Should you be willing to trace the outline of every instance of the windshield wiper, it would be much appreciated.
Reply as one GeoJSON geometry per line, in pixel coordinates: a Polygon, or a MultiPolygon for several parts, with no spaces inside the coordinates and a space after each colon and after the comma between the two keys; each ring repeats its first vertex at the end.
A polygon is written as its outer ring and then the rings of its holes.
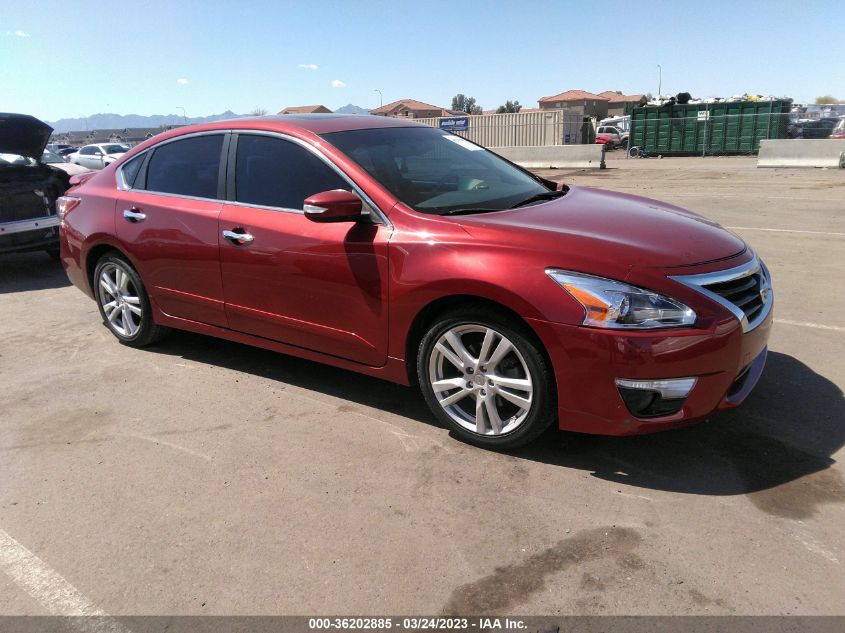
{"type": "Polygon", "coordinates": [[[549,200],[565,195],[567,193],[564,189],[563,191],[549,191],[537,194],[526,199],[514,205],[512,208],[516,208],[537,202],[549,200]]]}
{"type": "Polygon", "coordinates": [[[445,216],[464,215],[497,212],[505,209],[491,208],[459,208],[442,212],[438,215],[445,216]]]}

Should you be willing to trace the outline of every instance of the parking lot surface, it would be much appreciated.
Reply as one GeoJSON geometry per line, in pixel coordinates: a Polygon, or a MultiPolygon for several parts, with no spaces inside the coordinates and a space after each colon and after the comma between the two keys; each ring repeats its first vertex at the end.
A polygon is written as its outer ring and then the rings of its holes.
{"type": "Polygon", "coordinates": [[[607,171],[542,171],[556,180],[647,195],[702,212],[751,242],[775,276],[775,317],[768,364],[760,383],[743,407],[688,429],[634,438],[589,437],[549,430],[535,445],[513,454],[497,454],[461,444],[435,423],[415,390],[234,343],[178,332],[154,347],[138,351],[119,345],[101,323],[94,302],[69,285],[60,267],[41,253],[0,257],[0,610],[4,615],[92,612],[112,614],[507,614],[845,614],[845,488],[843,477],[845,343],[845,174],[840,170],[761,170],[752,158],[627,159],[610,156],[607,171]]]}

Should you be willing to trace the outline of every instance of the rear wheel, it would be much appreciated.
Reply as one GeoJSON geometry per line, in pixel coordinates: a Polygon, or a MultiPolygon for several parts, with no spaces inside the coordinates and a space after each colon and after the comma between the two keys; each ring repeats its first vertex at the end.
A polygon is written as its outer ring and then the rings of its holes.
{"type": "Polygon", "coordinates": [[[516,319],[470,310],[444,315],[421,341],[418,357],[418,374],[423,395],[434,414],[459,437],[471,444],[494,449],[512,449],[528,443],[541,434],[556,418],[556,402],[553,379],[545,357],[526,329],[516,319]]]}
{"type": "Polygon", "coordinates": [[[168,333],[169,329],[154,323],[149,299],[139,275],[127,260],[115,254],[109,254],[102,257],[97,264],[94,275],[94,288],[100,313],[109,330],[124,344],[134,347],[142,347],[158,341],[168,333]]]}

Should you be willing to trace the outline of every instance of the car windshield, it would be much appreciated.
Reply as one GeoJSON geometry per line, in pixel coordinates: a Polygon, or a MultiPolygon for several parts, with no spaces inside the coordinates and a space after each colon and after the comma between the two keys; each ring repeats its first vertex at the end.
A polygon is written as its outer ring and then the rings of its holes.
{"type": "Polygon", "coordinates": [[[42,155],[41,161],[46,164],[57,163],[63,163],[65,162],[62,157],[49,150],[45,150],[42,155]]]}
{"type": "Polygon", "coordinates": [[[0,153],[0,165],[32,166],[36,164],[35,160],[18,154],[0,153]]]}
{"type": "Polygon", "coordinates": [[[101,148],[106,154],[111,154],[124,153],[128,152],[130,148],[128,146],[116,144],[102,145],[101,148]]]}
{"type": "Polygon", "coordinates": [[[415,210],[426,213],[439,214],[461,212],[505,210],[536,196],[550,193],[548,189],[529,174],[510,164],[493,153],[462,138],[431,127],[392,127],[335,132],[321,135],[329,142],[359,165],[398,199],[415,210]]]}

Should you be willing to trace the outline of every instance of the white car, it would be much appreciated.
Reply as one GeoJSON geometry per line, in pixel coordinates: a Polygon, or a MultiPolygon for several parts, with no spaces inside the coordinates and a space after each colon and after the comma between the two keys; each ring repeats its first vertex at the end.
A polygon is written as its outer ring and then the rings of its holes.
{"type": "Polygon", "coordinates": [[[119,143],[104,143],[102,144],[92,144],[81,147],[78,152],[69,155],[68,159],[71,163],[83,166],[93,170],[99,170],[113,163],[131,148],[127,145],[119,143]]]}
{"type": "Polygon", "coordinates": [[[49,149],[45,149],[42,155],[41,163],[63,170],[71,176],[89,172],[91,170],[81,165],[66,162],[64,158],[49,149]]]}

